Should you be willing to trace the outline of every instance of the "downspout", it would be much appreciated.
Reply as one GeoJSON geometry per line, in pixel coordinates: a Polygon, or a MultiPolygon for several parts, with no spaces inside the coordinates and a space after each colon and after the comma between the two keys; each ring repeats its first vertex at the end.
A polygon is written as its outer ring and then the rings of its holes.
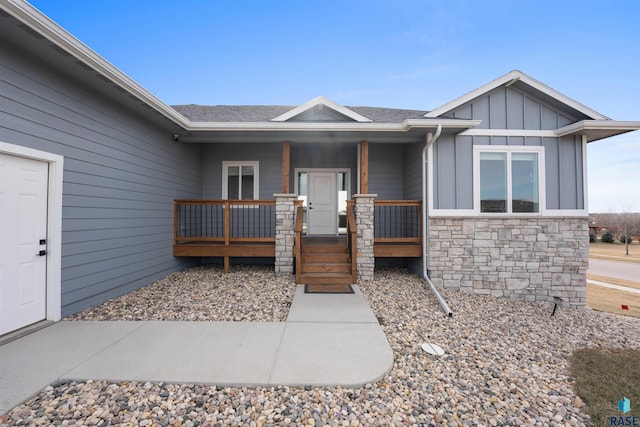
{"type": "Polygon", "coordinates": [[[428,224],[428,210],[427,187],[427,153],[430,147],[437,141],[441,134],[442,130],[442,125],[438,124],[435,134],[429,136],[422,151],[422,212],[423,234],[422,238],[423,244],[422,256],[423,276],[444,311],[448,317],[452,317],[453,313],[446,302],[442,297],[428,275],[427,268],[427,254],[429,241],[428,236],[429,225],[428,224]]]}

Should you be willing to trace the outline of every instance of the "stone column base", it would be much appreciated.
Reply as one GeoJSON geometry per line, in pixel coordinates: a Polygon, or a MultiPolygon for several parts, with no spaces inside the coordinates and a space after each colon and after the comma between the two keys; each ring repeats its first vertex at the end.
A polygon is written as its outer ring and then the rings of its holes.
{"type": "Polygon", "coordinates": [[[293,274],[294,266],[293,250],[295,238],[294,228],[295,224],[295,202],[298,197],[294,194],[273,194],[277,204],[275,209],[276,221],[275,250],[275,273],[279,275],[289,275],[293,274]]]}
{"type": "Polygon", "coordinates": [[[374,201],[378,194],[358,194],[353,196],[355,200],[354,212],[356,221],[357,259],[357,280],[365,282],[374,280],[374,269],[375,265],[374,248],[374,201]]]}

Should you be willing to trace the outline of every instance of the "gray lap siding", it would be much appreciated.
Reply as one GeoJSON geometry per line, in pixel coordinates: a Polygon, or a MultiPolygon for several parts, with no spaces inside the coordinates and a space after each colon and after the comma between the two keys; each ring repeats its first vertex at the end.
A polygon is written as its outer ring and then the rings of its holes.
{"type": "Polygon", "coordinates": [[[176,198],[196,198],[201,196],[202,171],[200,147],[177,144],[171,141],[169,132],[128,110],[112,100],[58,74],[34,60],[5,46],[0,49],[0,141],[44,151],[64,156],[62,232],[62,315],[66,316],[142,286],[190,264],[192,261],[172,257],[173,218],[172,201],[176,198]]]}

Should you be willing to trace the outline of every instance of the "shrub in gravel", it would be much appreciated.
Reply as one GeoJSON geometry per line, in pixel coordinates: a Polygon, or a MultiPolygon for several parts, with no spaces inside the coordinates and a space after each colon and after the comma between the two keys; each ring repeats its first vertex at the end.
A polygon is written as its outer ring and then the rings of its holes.
{"type": "Polygon", "coordinates": [[[606,231],[602,234],[601,239],[601,241],[605,243],[614,243],[615,239],[613,233],[610,231],[606,231]]]}
{"type": "Polygon", "coordinates": [[[633,237],[631,236],[627,236],[621,235],[619,240],[620,240],[621,243],[632,243],[633,239],[633,237]]]}

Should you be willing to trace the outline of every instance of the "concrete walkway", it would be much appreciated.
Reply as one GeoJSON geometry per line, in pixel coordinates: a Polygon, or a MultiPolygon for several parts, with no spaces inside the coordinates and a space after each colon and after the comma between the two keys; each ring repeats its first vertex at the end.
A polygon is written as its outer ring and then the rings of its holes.
{"type": "Polygon", "coordinates": [[[146,381],[212,384],[223,386],[332,386],[357,387],[381,379],[393,367],[393,354],[385,335],[358,288],[354,286],[355,294],[304,294],[304,286],[298,286],[286,322],[165,322],[159,321],[125,322],[62,321],[27,336],[0,346],[0,415],[36,394],[49,384],[62,380],[146,381]]]}

